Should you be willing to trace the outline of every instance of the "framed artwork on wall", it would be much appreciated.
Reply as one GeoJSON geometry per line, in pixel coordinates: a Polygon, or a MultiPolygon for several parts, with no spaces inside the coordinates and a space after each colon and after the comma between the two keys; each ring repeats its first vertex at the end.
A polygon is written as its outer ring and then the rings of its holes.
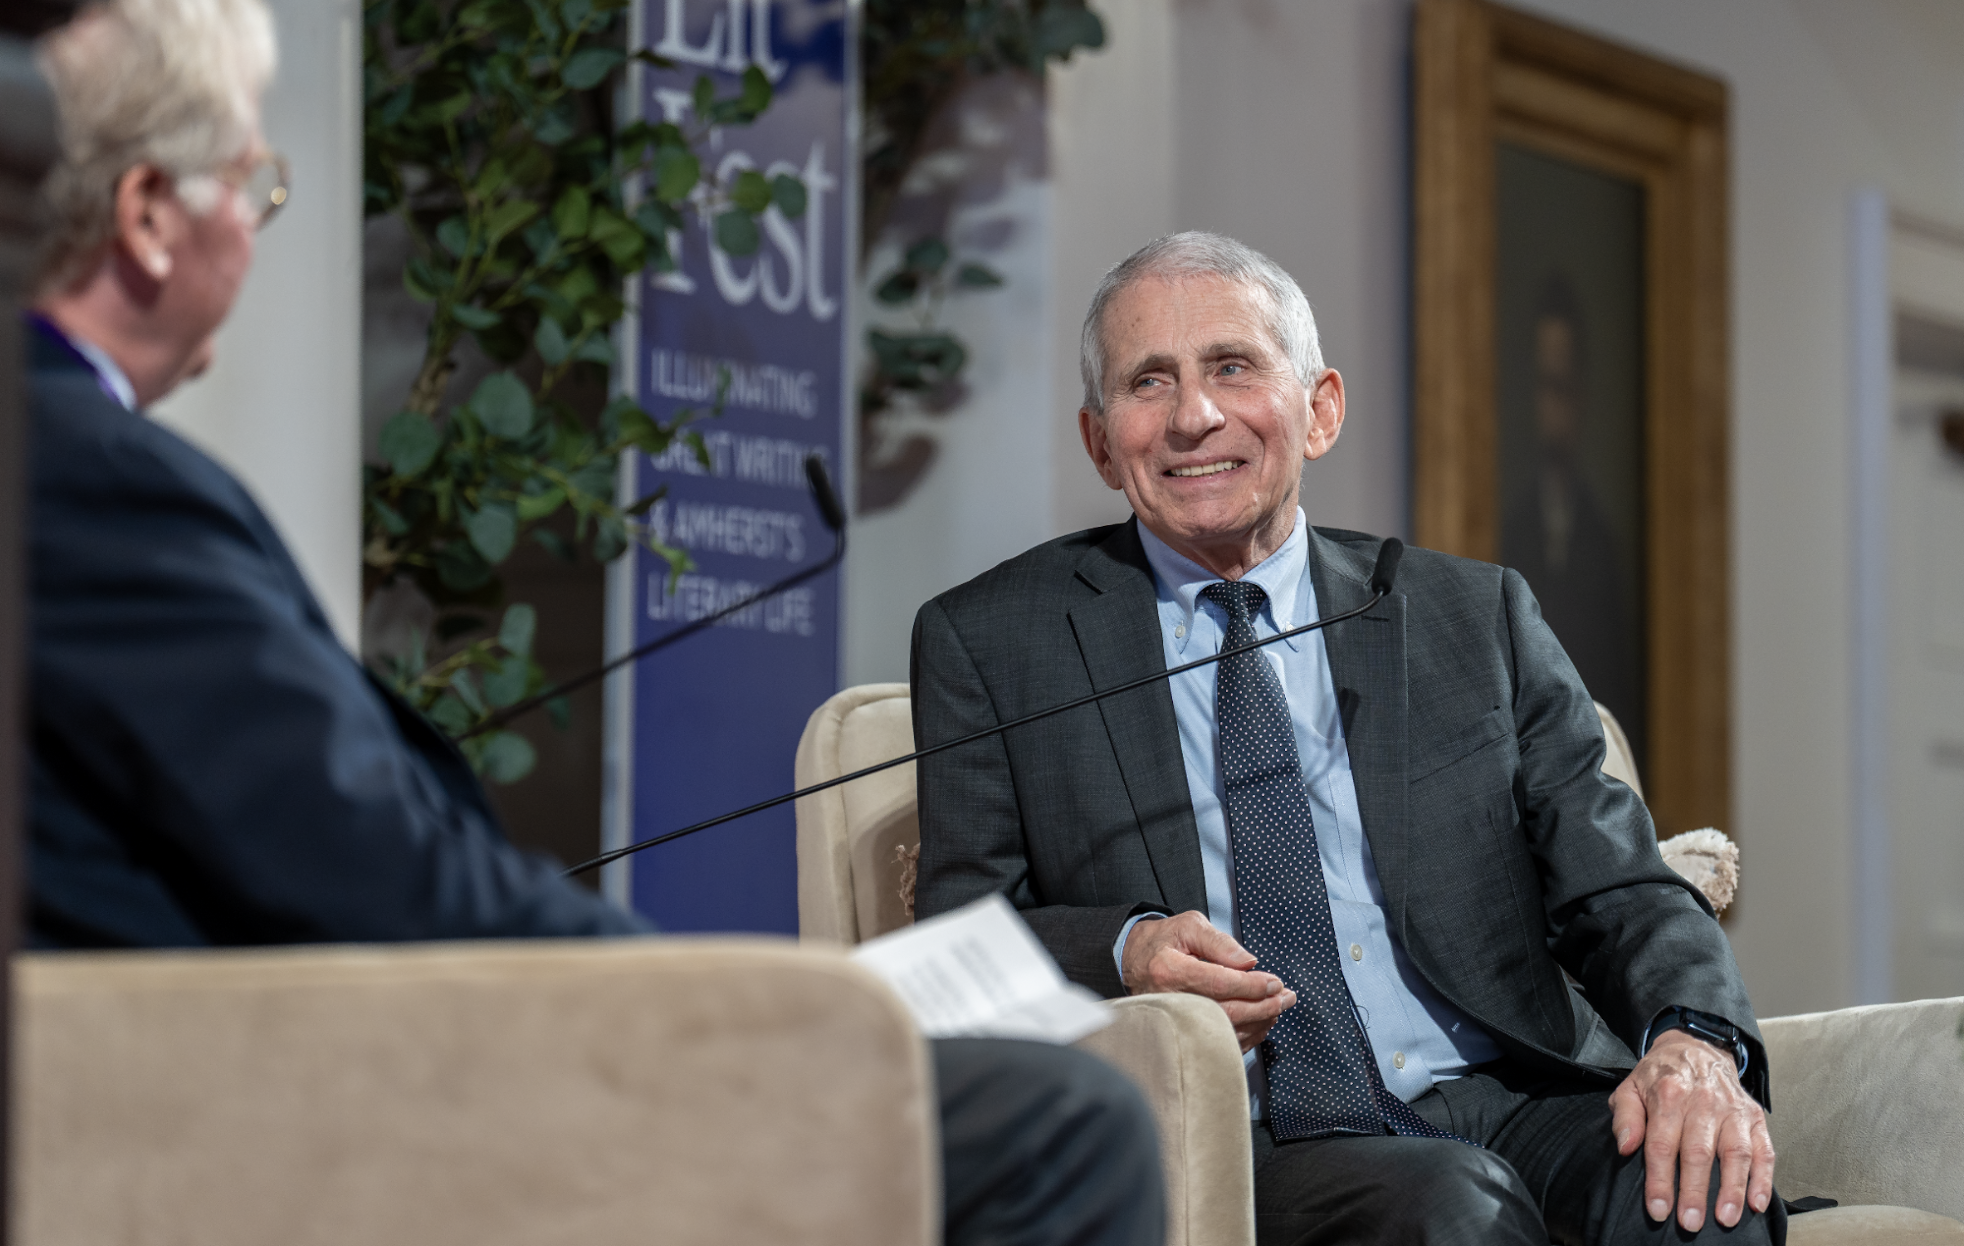
{"type": "Polygon", "coordinates": [[[1727,91],[1720,81],[1595,37],[1482,0],[1420,0],[1415,27],[1414,529],[1419,544],[1520,570],[1591,691],[1625,727],[1660,834],[1730,822],[1728,528],[1727,91]]]}

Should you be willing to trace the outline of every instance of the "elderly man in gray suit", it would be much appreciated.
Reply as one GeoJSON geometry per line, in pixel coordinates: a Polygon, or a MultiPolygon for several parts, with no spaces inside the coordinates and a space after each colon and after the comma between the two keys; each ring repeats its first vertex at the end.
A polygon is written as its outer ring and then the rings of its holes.
{"type": "MultiPolygon", "coordinates": [[[[1591,700],[1519,574],[1414,548],[1391,595],[1359,617],[921,761],[919,912],[931,916],[993,891],[1007,895],[1072,978],[1103,994],[1185,990],[1219,1000],[1248,1054],[1258,1232],[1263,1243],[1783,1241],[1784,1209],[1773,1193],[1764,1048],[1726,939],[1702,896],[1662,863],[1642,801],[1600,770],[1605,746],[1591,700]]],[[[1298,504],[1302,463],[1328,453],[1344,422],[1343,379],[1323,364],[1307,299],[1286,271],[1235,240],[1188,232],[1154,241],[1110,272],[1083,325],[1083,442],[1106,484],[1125,493],[1135,518],[1051,541],[926,604],[916,620],[912,674],[916,736],[922,747],[1365,604],[1378,539],[1307,525],[1298,504]]]]}

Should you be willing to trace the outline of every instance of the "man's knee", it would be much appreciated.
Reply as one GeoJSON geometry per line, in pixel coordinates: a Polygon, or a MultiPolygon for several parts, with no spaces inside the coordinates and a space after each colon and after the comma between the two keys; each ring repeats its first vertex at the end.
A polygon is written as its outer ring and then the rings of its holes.
{"type": "Polygon", "coordinates": [[[943,1040],[932,1043],[941,1100],[949,1241],[986,1240],[1101,1242],[1150,1242],[1163,1234],[1164,1195],[1154,1121],[1139,1091],[1127,1078],[1097,1058],[1067,1047],[997,1040],[943,1040]]]}
{"type": "Polygon", "coordinates": [[[1535,1201],[1511,1165],[1492,1152],[1453,1141],[1411,1138],[1395,1140],[1403,1152],[1401,1171],[1407,1175],[1403,1196],[1386,1202],[1386,1241],[1439,1242],[1509,1240],[1508,1229],[1532,1223],[1537,1233],[1540,1226],[1535,1201]]]}

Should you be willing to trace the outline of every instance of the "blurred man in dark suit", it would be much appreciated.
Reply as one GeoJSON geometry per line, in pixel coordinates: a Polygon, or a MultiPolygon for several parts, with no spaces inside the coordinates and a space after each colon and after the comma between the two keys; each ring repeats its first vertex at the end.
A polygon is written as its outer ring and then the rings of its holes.
{"type": "MultiPolygon", "coordinates": [[[[40,60],[58,95],[64,154],[45,191],[54,231],[41,263],[31,330],[31,943],[42,948],[141,947],[647,933],[643,921],[560,877],[554,862],[520,853],[505,840],[478,782],[451,743],[384,689],[339,644],[288,552],[243,486],[208,458],[141,412],[210,362],[213,338],[251,265],[255,234],[284,199],[284,171],[260,138],[257,106],[276,56],[269,17],[260,0],[118,0],[91,8],[43,43],[40,60]]],[[[1068,1048],[967,1040],[932,1044],[941,1098],[949,1241],[1156,1243],[1164,1206],[1150,1119],[1134,1088],[1105,1064],[1068,1048]]]]}

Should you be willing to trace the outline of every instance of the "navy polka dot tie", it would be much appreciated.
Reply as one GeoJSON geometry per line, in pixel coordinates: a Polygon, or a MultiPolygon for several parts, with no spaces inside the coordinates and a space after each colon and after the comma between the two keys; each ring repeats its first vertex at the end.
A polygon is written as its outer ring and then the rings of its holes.
{"type": "MultiPolygon", "coordinates": [[[[1219,662],[1217,713],[1226,814],[1231,840],[1239,937],[1263,970],[1275,974],[1297,994],[1297,1003],[1280,1015],[1260,1049],[1268,1081],[1268,1122],[1277,1142],[1341,1134],[1395,1134],[1461,1140],[1427,1123],[1385,1087],[1340,967],[1329,901],[1291,719],[1282,686],[1262,650],[1219,662]]],[[[1254,642],[1252,619],[1267,599],[1263,589],[1248,582],[1223,582],[1208,585],[1201,594],[1223,608],[1229,618],[1224,650],[1254,642]]]]}

